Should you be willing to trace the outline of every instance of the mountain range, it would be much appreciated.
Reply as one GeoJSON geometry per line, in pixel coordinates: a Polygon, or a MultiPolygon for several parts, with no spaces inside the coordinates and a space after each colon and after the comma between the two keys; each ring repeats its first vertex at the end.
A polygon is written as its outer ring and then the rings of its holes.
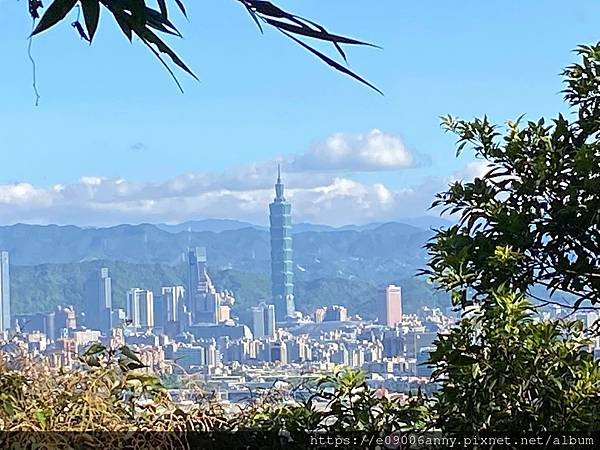
{"type": "MultiPolygon", "coordinates": [[[[254,228],[262,230],[268,230],[267,226],[258,225],[248,222],[230,219],[205,219],[203,220],[188,221],[177,224],[168,224],[160,223],[155,225],[159,229],[173,233],[188,231],[198,232],[207,231],[218,232],[236,230],[244,228],[254,228]]],[[[293,225],[293,233],[298,233],[310,231],[338,231],[353,230],[358,231],[375,228],[383,224],[383,222],[378,222],[361,225],[357,225],[351,224],[338,227],[334,227],[329,225],[302,222],[293,225]]],[[[402,223],[425,229],[437,228],[450,225],[452,222],[443,218],[434,216],[422,216],[402,219],[402,223]]]]}
{"type": "MultiPolygon", "coordinates": [[[[212,220],[176,225],[123,225],[107,228],[85,228],[53,225],[45,226],[20,224],[0,227],[0,249],[10,251],[13,307],[14,312],[30,312],[46,310],[58,304],[70,304],[85,308],[84,287],[97,273],[100,266],[110,267],[115,286],[115,304],[123,306],[126,290],[133,287],[146,287],[156,289],[162,284],[185,283],[185,249],[194,246],[206,246],[210,271],[218,288],[232,290],[238,300],[235,310],[242,315],[246,307],[269,297],[270,246],[268,230],[244,222],[212,220]]],[[[299,309],[309,313],[314,306],[336,303],[347,306],[351,312],[367,317],[373,314],[373,302],[383,286],[391,282],[404,286],[404,302],[408,310],[415,310],[420,304],[447,305],[446,296],[436,292],[422,279],[415,278],[416,272],[424,266],[427,257],[423,244],[433,236],[433,231],[403,223],[392,222],[363,226],[335,228],[308,224],[295,226],[294,253],[296,284],[296,301],[299,309]]]]}

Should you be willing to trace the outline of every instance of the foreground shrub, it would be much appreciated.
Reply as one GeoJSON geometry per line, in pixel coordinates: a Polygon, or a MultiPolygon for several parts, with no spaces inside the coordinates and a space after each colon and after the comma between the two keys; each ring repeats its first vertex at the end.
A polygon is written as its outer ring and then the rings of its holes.
{"type": "Polygon", "coordinates": [[[584,331],[582,322],[565,320],[547,321],[536,320],[532,306],[520,295],[505,293],[489,295],[484,308],[472,308],[459,325],[446,334],[440,334],[430,361],[435,367],[434,377],[442,386],[440,392],[436,394],[432,412],[436,420],[436,426],[446,431],[476,432],[569,432],[573,431],[586,432],[599,430],[600,419],[600,364],[590,351],[591,341],[584,331]]]}

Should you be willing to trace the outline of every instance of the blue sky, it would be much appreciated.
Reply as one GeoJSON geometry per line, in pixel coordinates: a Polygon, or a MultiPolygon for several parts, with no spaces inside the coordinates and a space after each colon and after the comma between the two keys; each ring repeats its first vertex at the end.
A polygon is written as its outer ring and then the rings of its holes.
{"type": "Polygon", "coordinates": [[[276,159],[282,159],[290,172],[287,180],[297,219],[331,223],[389,220],[422,214],[430,196],[451,178],[470,175],[476,168],[468,156],[454,159],[453,137],[441,131],[438,116],[449,113],[466,118],[487,114],[498,123],[525,113],[529,119],[562,111],[560,70],[576,58],[570,51],[578,44],[598,41],[599,3],[587,1],[482,2],[473,0],[457,2],[385,0],[366,2],[355,0],[288,0],[275,3],[326,25],[330,30],[379,44],[384,49],[348,48],[350,66],[385,92],[383,97],[330,69],[272,29],[261,35],[244,10],[233,0],[187,2],[190,21],[175,19],[186,38],[170,42],[201,79],[199,83],[179,73],[186,94],[181,94],[160,65],[139,42],[128,43],[106,13],[92,47],[79,40],[68,21],[34,39],[33,48],[41,100],[35,108],[26,38],[31,26],[24,1],[0,0],[0,149],[0,223],[26,222],[96,224],[150,221],[170,221],[224,216],[263,222],[276,159]],[[412,155],[413,164],[364,165],[364,151],[389,151],[412,155]],[[323,154],[331,151],[332,135],[354,156],[319,172],[323,154]],[[374,129],[386,139],[368,146],[374,129]]]}

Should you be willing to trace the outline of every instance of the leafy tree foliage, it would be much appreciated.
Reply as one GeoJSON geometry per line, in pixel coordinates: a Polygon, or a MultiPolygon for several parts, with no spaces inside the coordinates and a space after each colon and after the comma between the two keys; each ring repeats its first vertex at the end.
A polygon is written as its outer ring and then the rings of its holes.
{"type": "Polygon", "coordinates": [[[535,321],[531,306],[522,296],[512,293],[491,294],[484,309],[475,307],[460,325],[445,335],[440,335],[430,361],[436,368],[433,377],[442,387],[433,404],[433,415],[436,419],[435,425],[443,430],[474,433],[489,431],[500,432],[544,432],[593,431],[598,429],[600,406],[600,366],[589,351],[591,342],[582,329],[582,321],[535,321]]]}
{"type": "Polygon", "coordinates": [[[561,290],[577,297],[576,307],[585,302],[598,303],[600,299],[600,88],[600,45],[578,47],[582,62],[569,66],[564,72],[566,84],[565,98],[573,112],[573,118],[560,114],[553,121],[541,120],[524,123],[522,119],[508,122],[505,130],[490,122],[487,117],[470,121],[458,120],[449,116],[443,119],[443,126],[458,136],[458,153],[469,147],[489,165],[487,173],[471,182],[456,182],[445,192],[438,195],[434,204],[460,216],[460,223],[438,233],[428,246],[431,256],[428,273],[445,288],[452,291],[455,303],[463,306],[488,298],[489,292],[503,286],[515,292],[532,294],[532,286],[544,286],[552,293],[561,290]]]}
{"type": "Polygon", "coordinates": [[[308,436],[313,434],[334,435],[349,431],[373,433],[407,430],[424,427],[429,423],[428,410],[423,396],[419,394],[404,402],[398,398],[390,397],[387,393],[369,388],[364,373],[354,369],[340,368],[332,375],[325,376],[318,381],[316,388],[308,389],[310,393],[304,401],[290,402],[275,401],[271,398],[257,404],[242,416],[237,426],[239,430],[260,430],[270,432],[286,431],[294,442],[306,442],[308,436]]]}
{"type": "MultiPolygon", "coordinates": [[[[130,42],[135,35],[154,54],[173,77],[181,89],[174,74],[163,58],[164,54],[174,64],[194,78],[198,79],[195,74],[175,52],[166,44],[161,36],[169,35],[181,37],[181,34],[169,17],[173,6],[187,19],[185,0],[156,0],[151,7],[148,0],[53,0],[42,15],[39,10],[45,7],[40,0],[29,0],[29,13],[34,20],[40,19],[32,34],[34,36],[45,31],[66,20],[68,14],[77,8],[82,12],[85,29],[78,18],[71,24],[81,38],[91,43],[95,36],[102,11],[111,15],[122,32],[130,42]]],[[[351,77],[381,93],[376,87],[349,69],[342,63],[336,61],[307,43],[301,38],[310,38],[325,42],[331,43],[345,64],[347,60],[342,45],[373,45],[362,41],[330,33],[320,24],[283,10],[269,1],[261,0],[235,0],[247,11],[262,33],[264,25],[273,27],[302,47],[336,70],[351,77]]]]}
{"type": "Polygon", "coordinates": [[[599,303],[600,299],[600,110],[600,44],[578,48],[582,61],[564,70],[566,84],[565,97],[576,118],[570,120],[561,114],[551,122],[542,119],[524,124],[521,119],[508,123],[505,131],[485,118],[467,121],[444,117],[442,126],[458,135],[458,154],[468,147],[488,165],[487,173],[471,182],[456,182],[433,203],[458,216],[459,223],[439,232],[427,245],[431,258],[426,272],[443,289],[451,292],[454,304],[463,309],[463,319],[449,333],[440,335],[430,361],[435,370],[433,378],[443,385],[431,407],[434,426],[445,431],[479,432],[484,431],[588,431],[597,429],[600,386],[600,365],[590,351],[590,330],[584,330],[581,321],[543,320],[534,314],[530,302],[536,286],[543,286],[552,292],[567,292],[576,297],[575,307],[582,307],[583,302],[599,303]]]}

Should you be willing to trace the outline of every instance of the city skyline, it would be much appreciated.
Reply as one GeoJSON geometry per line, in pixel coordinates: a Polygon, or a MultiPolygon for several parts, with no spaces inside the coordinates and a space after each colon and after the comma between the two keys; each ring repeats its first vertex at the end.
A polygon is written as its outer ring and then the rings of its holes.
{"type": "MultiPolygon", "coordinates": [[[[187,247],[185,255],[187,263],[186,289],[181,286],[161,286],[158,291],[150,289],[147,284],[129,286],[126,295],[125,308],[126,314],[122,317],[117,308],[113,309],[113,294],[112,279],[109,267],[102,267],[85,282],[84,294],[87,304],[82,311],[88,316],[83,318],[83,324],[105,331],[120,323],[123,317],[128,318],[135,328],[151,328],[155,326],[170,332],[186,332],[200,326],[232,324],[230,312],[235,300],[230,290],[218,291],[208,274],[207,265],[207,249],[203,246],[187,247]]],[[[276,317],[277,322],[296,321],[302,317],[302,313],[296,312],[294,290],[294,274],[295,270],[306,271],[302,266],[295,267],[293,256],[293,229],[291,217],[292,205],[287,199],[280,165],[278,165],[274,200],[269,204],[270,242],[271,296],[254,299],[271,305],[263,307],[261,327],[252,322],[246,324],[257,329],[259,335],[274,335],[276,317]],[[273,320],[268,319],[273,314],[273,320]]],[[[326,321],[332,321],[331,317],[338,317],[338,321],[346,321],[347,308],[326,309],[326,321]]],[[[419,228],[408,227],[407,230],[419,233],[419,228]]],[[[381,322],[391,325],[396,324],[385,318],[381,322]]],[[[106,240],[102,246],[108,246],[106,240]]],[[[36,309],[35,313],[44,312],[36,309]]],[[[145,234],[144,241],[149,239],[145,234]]],[[[253,251],[252,259],[256,258],[253,251]]]]}
{"type": "MultiPolygon", "coordinates": [[[[294,299],[294,270],[292,236],[291,203],[286,200],[280,165],[278,165],[274,199],[269,205],[270,238],[271,294],[270,302],[261,301],[257,305],[247,308],[250,315],[245,324],[232,319],[230,312],[235,300],[231,292],[217,290],[208,274],[206,247],[190,247],[186,249],[187,269],[187,289],[182,286],[161,286],[159,294],[148,288],[130,287],[127,292],[124,312],[119,308],[113,309],[112,279],[109,267],[101,267],[98,273],[87,281],[84,294],[88,303],[82,317],[85,326],[107,335],[115,324],[118,328],[125,322],[135,330],[151,331],[155,328],[170,336],[188,333],[210,336],[228,336],[229,330],[219,328],[220,324],[236,328],[234,334],[244,334],[249,327],[255,338],[276,338],[277,323],[298,324],[312,316],[316,322],[346,322],[348,318],[348,308],[338,305],[318,308],[310,314],[306,315],[296,311],[294,299]]],[[[71,304],[65,308],[58,306],[56,312],[36,312],[19,316],[15,323],[11,323],[10,311],[9,254],[3,250],[0,254],[2,263],[0,267],[0,308],[2,323],[9,322],[4,330],[27,323],[33,323],[53,336],[56,332],[56,313],[62,314],[69,309],[72,319],[63,319],[72,325],[58,328],[60,334],[76,328],[76,313],[71,304]]],[[[388,285],[376,306],[379,323],[390,328],[402,323],[401,287],[388,285]]],[[[284,360],[287,351],[280,347],[278,359],[284,360]]]]}

